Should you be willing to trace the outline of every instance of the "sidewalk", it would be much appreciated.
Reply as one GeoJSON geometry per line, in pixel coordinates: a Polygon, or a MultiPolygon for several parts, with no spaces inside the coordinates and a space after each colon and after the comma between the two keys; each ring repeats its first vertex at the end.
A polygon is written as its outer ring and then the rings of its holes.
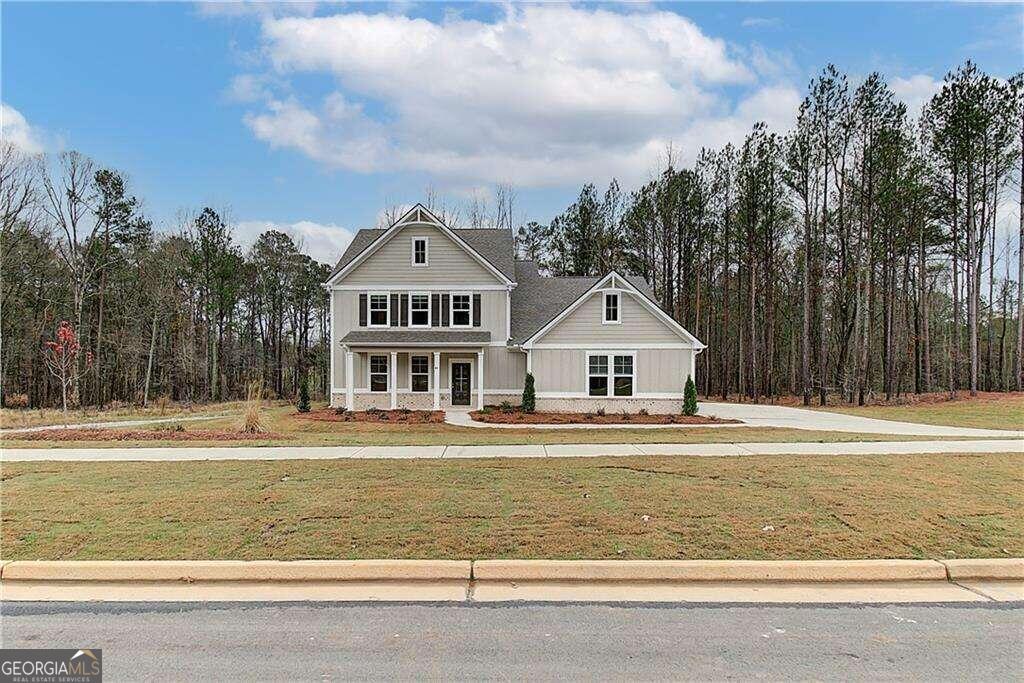
{"type": "Polygon", "coordinates": [[[618,456],[681,456],[704,457],[767,455],[893,455],[959,453],[1024,453],[1024,440],[1001,440],[868,442],[819,443],[815,442],[784,443],[637,444],[484,445],[480,446],[449,445],[427,446],[252,447],[90,448],[1,449],[0,462],[35,461],[173,461],[240,460],[341,459],[423,459],[581,457],[618,456]]]}

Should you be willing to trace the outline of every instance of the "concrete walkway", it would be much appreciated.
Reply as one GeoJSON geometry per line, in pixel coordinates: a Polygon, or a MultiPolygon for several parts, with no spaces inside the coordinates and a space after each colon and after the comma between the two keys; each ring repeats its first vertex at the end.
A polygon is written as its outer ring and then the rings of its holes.
{"type": "Polygon", "coordinates": [[[76,448],[2,449],[1,462],[33,461],[171,461],[333,459],[429,459],[639,456],[647,455],[708,457],[794,454],[811,455],[886,455],[960,453],[1024,453],[1024,440],[971,440],[965,441],[844,442],[840,443],[803,442],[799,443],[635,444],[594,444],[443,446],[238,447],[76,448]]]}
{"type": "Polygon", "coordinates": [[[612,425],[532,425],[490,424],[473,420],[467,411],[447,411],[446,423],[466,427],[509,429],[593,429],[620,428],[632,429],[762,427],[802,429],[803,430],[917,436],[1024,438],[1024,424],[1021,430],[1002,430],[919,424],[886,420],[836,413],[772,405],[701,402],[699,406],[699,414],[727,419],[741,420],[743,424],[705,425],[638,425],[634,424],[612,425]]]}

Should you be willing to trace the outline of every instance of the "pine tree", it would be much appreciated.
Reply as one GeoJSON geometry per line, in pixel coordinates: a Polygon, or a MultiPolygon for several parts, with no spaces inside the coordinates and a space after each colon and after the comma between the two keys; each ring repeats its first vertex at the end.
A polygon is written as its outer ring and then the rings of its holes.
{"type": "Polygon", "coordinates": [[[525,384],[522,396],[521,411],[527,413],[534,413],[536,406],[536,401],[534,379],[532,373],[527,373],[525,379],[525,384]]]}
{"type": "Polygon", "coordinates": [[[696,415],[698,411],[696,388],[692,376],[688,376],[685,386],[684,393],[683,414],[689,416],[696,415]]]}

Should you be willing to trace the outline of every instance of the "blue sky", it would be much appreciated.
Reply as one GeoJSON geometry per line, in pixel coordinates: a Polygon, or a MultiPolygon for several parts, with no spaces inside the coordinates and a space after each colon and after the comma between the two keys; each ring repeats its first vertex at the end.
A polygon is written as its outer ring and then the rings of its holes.
{"type": "Polygon", "coordinates": [[[736,139],[757,119],[784,130],[809,79],[831,60],[855,80],[873,70],[881,71],[913,109],[920,106],[948,70],[970,57],[995,76],[1008,76],[1021,68],[1022,11],[1016,5],[852,3],[742,3],[524,5],[412,3],[373,4],[203,5],[180,3],[14,3],[2,5],[2,98],[5,136],[32,151],[81,150],[101,163],[124,171],[159,226],[172,227],[179,212],[208,205],[229,210],[244,241],[269,224],[288,226],[319,259],[334,260],[352,228],[373,227],[385,205],[418,202],[429,185],[454,204],[487,195],[498,181],[517,187],[519,218],[546,221],[570,202],[585,181],[604,186],[614,176],[630,189],[656,170],[669,142],[678,156],[689,160],[701,146],[736,139]]]}

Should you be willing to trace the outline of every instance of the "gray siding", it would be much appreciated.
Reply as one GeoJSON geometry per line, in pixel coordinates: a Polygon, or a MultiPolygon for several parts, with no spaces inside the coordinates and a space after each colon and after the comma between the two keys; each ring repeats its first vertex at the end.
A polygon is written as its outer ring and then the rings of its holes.
{"type": "MultiPolygon", "coordinates": [[[[675,394],[682,395],[686,376],[689,372],[693,351],[688,349],[637,349],[636,353],[635,380],[635,394],[639,396],[646,394],[675,394]]],[[[532,367],[538,394],[551,393],[571,393],[585,395],[587,391],[587,349],[538,349],[532,351],[532,367]]],[[[610,354],[631,352],[627,349],[608,350],[610,354]]],[[[598,345],[589,351],[604,351],[598,345]]]]}
{"type": "Polygon", "coordinates": [[[420,284],[449,286],[455,283],[468,289],[474,284],[496,284],[502,281],[437,228],[425,226],[407,226],[396,232],[393,237],[340,280],[337,284],[354,285],[399,285],[420,284]],[[429,237],[428,267],[412,267],[411,262],[411,239],[415,236],[429,237]]]}
{"type": "Polygon", "coordinates": [[[565,344],[614,343],[618,344],[687,343],[684,339],[669,328],[630,293],[624,292],[620,294],[621,324],[602,324],[603,295],[599,292],[595,292],[575,310],[536,341],[540,344],[565,344]]]}

